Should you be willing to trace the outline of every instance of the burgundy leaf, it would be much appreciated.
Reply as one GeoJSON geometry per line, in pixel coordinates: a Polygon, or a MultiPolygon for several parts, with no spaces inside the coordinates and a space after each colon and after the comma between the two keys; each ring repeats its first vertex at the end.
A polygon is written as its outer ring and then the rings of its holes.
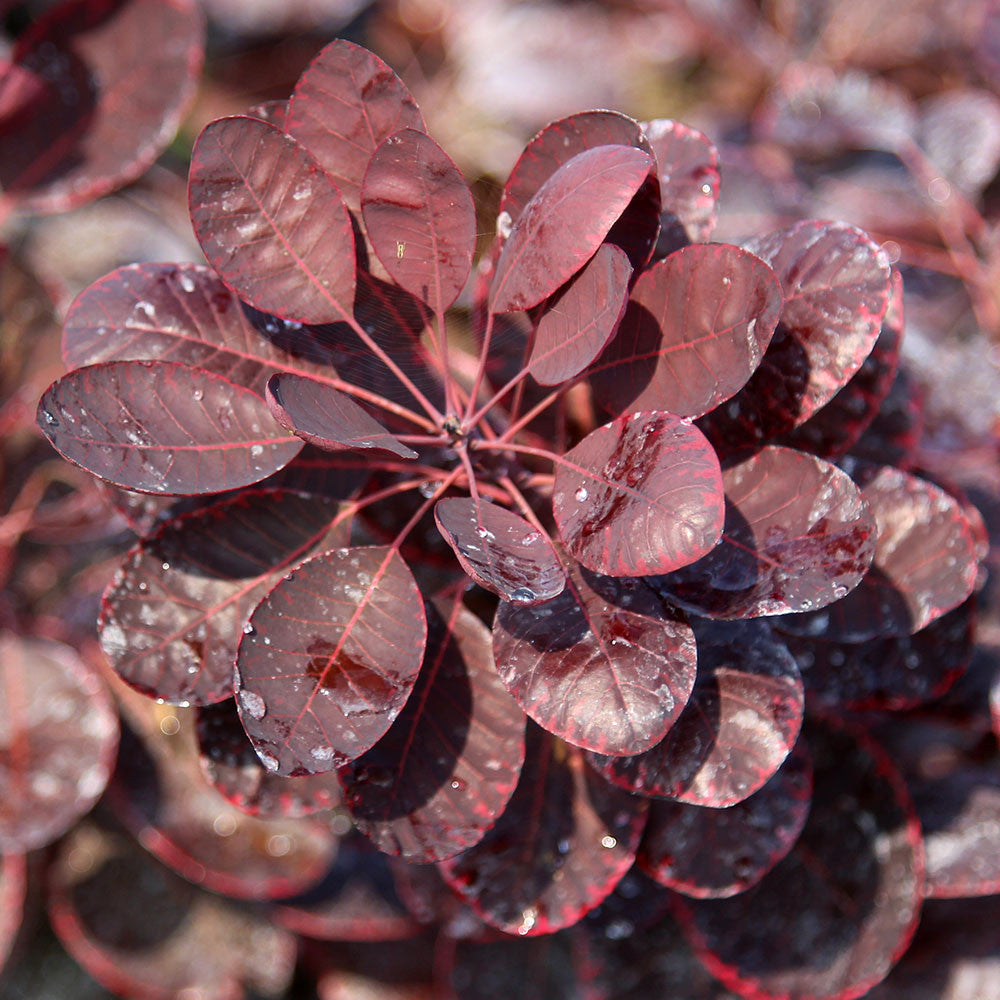
{"type": "Polygon", "coordinates": [[[617,335],[592,372],[597,399],[614,414],[654,408],[666,410],[681,416],[698,417],[733,395],[744,385],[759,364],[774,332],[782,302],[781,288],[769,266],[748,251],[720,244],[686,246],[645,271],[637,281],[617,335]]]}
{"type": "Polygon", "coordinates": [[[285,126],[288,132],[306,146],[334,179],[351,209],[359,210],[361,187],[368,164],[377,147],[390,135],[405,128],[424,130],[424,123],[418,107],[403,83],[385,63],[371,52],[344,39],[339,39],[324,47],[300,78],[290,101],[285,126]]]}
{"type": "Polygon", "coordinates": [[[625,415],[589,434],[557,462],[553,492],[553,512],[560,534],[572,555],[594,572],[615,576],[637,576],[669,572],[703,557],[718,541],[723,527],[725,505],[719,460],[703,435],[688,422],[663,411],[625,415]]]}
{"type": "Polygon", "coordinates": [[[267,404],[278,424],[325,451],[370,450],[376,453],[388,453],[407,459],[417,458],[417,453],[399,442],[377,421],[348,395],[314,379],[289,373],[271,375],[266,387],[267,404]]]}
{"type": "Polygon", "coordinates": [[[545,303],[534,332],[534,339],[527,367],[536,381],[543,385],[557,385],[574,377],[594,361],[614,334],[625,310],[632,267],[623,251],[611,244],[603,244],[587,264],[570,281],[567,285],[545,303]]]}
{"type": "Polygon", "coordinates": [[[565,570],[548,537],[512,511],[480,500],[467,497],[442,499],[435,505],[435,519],[441,535],[453,549],[464,571],[478,583],[507,601],[523,604],[537,604],[557,596],[564,588],[565,570]]]}
{"type": "Polygon", "coordinates": [[[693,623],[698,653],[698,675],[686,708],[660,744],[635,757],[591,757],[600,772],[619,785],[639,793],[676,799],[694,805],[723,808],[744,800],[762,787],[779,768],[797,739],[803,716],[803,687],[794,659],[766,625],[759,622],[720,623],[698,620],[693,623]]]}
{"type": "Polygon", "coordinates": [[[874,419],[858,440],[851,447],[849,456],[878,464],[895,466],[904,469],[910,468],[914,463],[924,427],[925,389],[905,368],[899,367],[888,394],[874,419]]]}
{"type": "Polygon", "coordinates": [[[812,788],[812,767],[803,747],[797,746],[770,780],[749,798],[723,809],[663,801],[652,801],[637,863],[661,884],[693,898],[722,898],[738,894],[758,883],[792,848],[802,830],[808,815],[812,788]]]}
{"type": "Polygon", "coordinates": [[[664,604],[642,579],[595,577],[573,564],[563,592],[555,599],[531,608],[502,603],[493,628],[494,654],[500,678],[525,712],[546,729],[579,746],[609,754],[636,754],[658,743],[679,716],[692,690],[696,668],[695,639],[682,614],[664,604]]]}
{"type": "Polygon", "coordinates": [[[472,196],[458,168],[436,142],[421,131],[410,128],[393,134],[378,147],[369,164],[360,196],[364,224],[375,252],[393,280],[441,315],[454,303],[469,277],[476,240],[476,216],[472,196]]]}
{"type": "Polygon", "coordinates": [[[45,213],[62,212],[98,198],[139,177],[170,143],[194,95],[204,53],[204,20],[194,0],[73,0],[50,6],[49,12],[20,36],[12,54],[12,64],[0,83],[0,187],[25,210],[45,213]]]}
{"type": "Polygon", "coordinates": [[[396,550],[384,546],[333,549],[303,563],[272,590],[252,614],[239,648],[236,687],[241,720],[266,768],[284,776],[326,772],[365,753],[385,734],[409,696],[424,657],[426,622],[422,600],[411,573],[396,550]]]}
{"type": "Polygon", "coordinates": [[[303,146],[274,126],[249,117],[228,117],[209,123],[194,146],[189,179],[189,200],[194,231],[207,258],[228,285],[253,306],[289,320],[311,323],[333,322],[351,314],[355,295],[354,237],[349,215],[333,180],[303,146]]]}
{"type": "Polygon", "coordinates": [[[289,568],[313,553],[349,541],[349,521],[330,528],[340,509],[335,501],[284,491],[261,490],[242,494],[169,521],[130,550],[103,598],[98,628],[103,651],[119,676],[146,695],[175,703],[205,705],[232,697],[237,646],[244,625],[257,603],[289,568]]]}
{"type": "Polygon", "coordinates": [[[525,763],[513,798],[494,826],[478,844],[457,857],[441,863],[441,870],[449,884],[487,923],[508,933],[527,935],[547,934],[573,924],[584,914],[602,902],[632,865],[646,815],[645,802],[607,784],[588,770],[579,752],[529,724],[525,763]]]}
{"type": "Polygon", "coordinates": [[[263,399],[255,393],[207,371],[172,362],[114,361],[74,370],[48,388],[38,404],[38,422],[49,441],[67,459],[111,483],[141,492],[182,495],[221,492],[260,481],[285,465],[302,449],[302,439],[284,433],[271,415],[263,399]]]}
{"type": "Polygon", "coordinates": [[[0,776],[0,851],[11,856],[47,845],[61,835],[98,800],[108,781],[118,740],[118,720],[106,688],[98,673],[69,647],[47,640],[18,637],[9,633],[0,638],[0,776]]]}
{"type": "Polygon", "coordinates": [[[559,168],[531,198],[507,239],[497,265],[490,291],[490,309],[494,312],[507,312],[534,306],[549,296],[578,271],[598,248],[613,225],[645,181],[653,162],[650,155],[634,147],[610,145],[590,149],[578,154],[559,168]]]}
{"type": "Polygon", "coordinates": [[[819,458],[787,448],[768,446],[741,462],[729,466],[722,472],[726,499],[726,521],[721,543],[700,560],[657,582],[657,586],[673,600],[692,611],[713,618],[732,619],[784,614],[822,607],[840,599],[859,584],[871,564],[876,545],[875,521],[860,491],[847,474],[819,458]]]}
{"type": "Polygon", "coordinates": [[[524,715],[499,682],[494,670],[489,632],[472,613],[457,603],[451,608],[446,602],[428,606],[428,645],[423,667],[410,699],[389,731],[369,752],[339,770],[347,804],[357,827],[383,851],[414,861],[440,861],[477,843],[506,806],[515,788],[524,757],[524,715]]]}
{"type": "Polygon", "coordinates": [[[906,948],[917,923],[923,879],[923,860],[919,831],[906,788],[885,752],[858,730],[834,728],[825,724],[814,726],[808,735],[815,771],[813,800],[804,832],[790,854],[756,886],[728,900],[690,901],[681,905],[685,929],[706,967],[730,989],[758,997],[857,998],[881,980],[906,948]]]}

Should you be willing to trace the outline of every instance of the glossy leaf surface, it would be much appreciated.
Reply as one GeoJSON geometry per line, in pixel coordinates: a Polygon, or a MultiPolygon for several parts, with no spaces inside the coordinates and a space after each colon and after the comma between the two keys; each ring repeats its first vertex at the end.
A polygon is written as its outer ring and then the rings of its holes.
{"type": "Polygon", "coordinates": [[[625,415],[594,431],[561,458],[556,466],[552,508],[560,535],[572,555],[592,571],[612,576],[635,576],[669,572],[703,557],[717,542],[723,529],[724,507],[721,472],[716,454],[697,428],[664,411],[625,415]]]}
{"type": "Polygon", "coordinates": [[[38,422],[46,436],[62,456],[111,483],[140,492],[186,495],[221,492],[260,481],[287,464],[302,448],[302,440],[284,432],[274,420],[261,396],[220,376],[173,362],[115,361],[77,369],[51,385],[38,404],[38,422]]]}
{"type": "Polygon", "coordinates": [[[239,647],[237,691],[241,720],[266,768],[284,776],[326,772],[366,752],[385,734],[409,696],[421,665],[426,641],[426,623],[422,600],[411,573],[396,551],[381,547],[334,549],[308,560],[285,578],[264,599],[252,615],[239,647]]]}
{"type": "Polygon", "coordinates": [[[681,614],[665,604],[641,578],[598,578],[574,564],[570,569],[564,592],[553,600],[528,608],[503,603],[498,610],[493,631],[494,654],[500,678],[527,714],[546,729],[579,746],[609,754],[636,754],[656,744],[680,715],[694,685],[696,662],[694,635],[681,614]]]}

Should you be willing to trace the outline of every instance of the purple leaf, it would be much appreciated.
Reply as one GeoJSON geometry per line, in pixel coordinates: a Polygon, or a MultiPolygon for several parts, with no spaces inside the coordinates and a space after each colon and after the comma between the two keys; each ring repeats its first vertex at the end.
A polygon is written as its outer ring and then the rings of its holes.
{"type": "Polygon", "coordinates": [[[355,293],[354,235],[348,213],[333,180],[303,146],[274,126],[246,116],[216,120],[205,127],[194,146],[189,179],[189,199],[193,229],[207,258],[226,283],[251,305],[289,320],[315,324],[335,321],[351,315],[355,293]]]}
{"type": "Polygon", "coordinates": [[[638,576],[669,572],[703,557],[718,541],[723,527],[725,509],[720,466],[714,451],[698,429],[665,411],[625,415],[594,431],[558,460],[553,491],[553,513],[561,536],[573,556],[590,569],[610,576],[638,576]]]}
{"type": "Polygon", "coordinates": [[[758,622],[719,623],[699,620],[693,624],[698,653],[698,676],[684,711],[659,745],[635,757],[592,757],[592,762],[610,781],[641,794],[672,798],[694,805],[723,808],[742,801],[762,787],[779,768],[797,739],[802,720],[804,689],[793,657],[765,624],[758,622]]]}
{"type": "Polygon", "coordinates": [[[444,602],[428,606],[428,645],[423,667],[411,697],[391,728],[369,752],[339,770],[347,805],[357,827],[383,851],[414,861],[440,861],[477,843],[506,806],[515,788],[524,757],[525,716],[503,688],[494,671],[489,632],[472,613],[457,603],[452,609],[444,602]]]}
{"type": "Polygon", "coordinates": [[[344,39],[339,39],[324,47],[300,78],[290,101],[285,126],[288,132],[306,146],[334,179],[351,209],[359,210],[361,187],[368,164],[377,147],[389,136],[405,128],[423,131],[424,123],[418,107],[403,83],[385,63],[371,52],[344,39]]]}
{"type": "Polygon", "coordinates": [[[512,511],[477,499],[467,498],[445,498],[435,505],[435,519],[441,535],[453,549],[463,569],[472,579],[504,600],[522,604],[536,604],[553,598],[563,590],[566,572],[548,537],[512,511]]]}
{"type": "Polygon", "coordinates": [[[38,422],[48,439],[62,456],[109,482],[139,492],[183,495],[221,492],[258,482],[284,466],[302,449],[301,439],[283,433],[260,396],[213,373],[172,362],[114,361],[75,370],[51,385],[38,404],[38,422]]]}
{"type": "Polygon", "coordinates": [[[505,932],[526,935],[548,934],[572,924],[604,899],[632,865],[646,815],[646,803],[604,783],[587,768],[579,752],[529,724],[526,756],[519,783],[507,808],[484,838],[467,852],[440,864],[440,869],[455,892],[470,905],[483,920],[505,932]]]}
{"type": "Polygon", "coordinates": [[[654,408],[693,418],[707,412],[740,390],[758,366],[773,334],[781,307],[782,291],[770,267],[748,251],[722,244],[689,246],[679,250],[645,271],[637,280],[618,333],[591,374],[597,399],[614,414],[654,408]]]}
{"type": "Polygon", "coordinates": [[[562,595],[546,603],[532,607],[501,604],[493,629],[494,654],[500,678],[524,710],[540,725],[576,745],[608,754],[636,754],[658,743],[679,716],[693,688],[696,666],[694,636],[681,614],[663,603],[641,579],[597,578],[573,564],[562,595]]]}
{"type": "Polygon", "coordinates": [[[570,281],[566,286],[545,302],[534,332],[534,340],[527,367],[536,381],[543,385],[557,385],[574,377],[594,361],[614,334],[625,310],[632,267],[623,251],[611,244],[602,244],[588,263],[570,281]]]}
{"type": "Polygon", "coordinates": [[[768,446],[743,461],[726,467],[722,475],[726,498],[726,521],[721,543],[699,561],[677,571],[656,584],[669,598],[695,613],[714,618],[731,619],[783,614],[819,608],[841,599],[861,581],[870,566],[876,547],[875,521],[857,486],[846,473],[821,459],[787,448],[768,446]]]}
{"type": "Polygon", "coordinates": [[[95,804],[108,782],[118,741],[118,721],[111,699],[98,673],[67,645],[40,639],[19,637],[9,633],[0,638],[0,716],[4,721],[2,767],[0,771],[0,848],[6,857],[45,846],[59,837],[95,804]]]}
{"type": "Polygon", "coordinates": [[[575,156],[558,169],[532,197],[505,242],[493,279],[490,292],[490,309],[494,312],[507,312],[534,306],[553,293],[580,269],[598,248],[613,225],[645,181],[653,162],[650,155],[634,147],[610,145],[589,149],[575,156]]]}
{"type": "Polygon", "coordinates": [[[641,868],[663,885],[693,898],[722,898],[738,894],[758,883],[792,848],[808,816],[812,787],[812,769],[807,752],[798,745],[771,779],[754,794],[730,807],[719,809],[659,800],[652,802],[637,861],[641,868]]]}
{"type": "Polygon", "coordinates": [[[410,572],[396,550],[385,546],[335,549],[306,561],[276,586],[253,612],[240,644],[237,665],[237,699],[243,724],[265,766],[279,774],[293,776],[328,771],[365,753],[384,735],[408,698],[422,663],[426,639],[426,621],[421,596],[410,572]]]}
{"type": "Polygon", "coordinates": [[[457,167],[436,142],[421,131],[408,128],[389,137],[377,148],[369,164],[361,193],[362,215],[372,247],[393,280],[441,315],[454,303],[469,277],[476,240],[476,215],[471,193],[457,167]]]}
{"type": "Polygon", "coordinates": [[[399,442],[386,429],[348,395],[314,379],[289,373],[271,375],[266,387],[266,399],[272,414],[279,424],[303,439],[326,451],[364,450],[395,455],[405,459],[418,458],[417,453],[399,442]]]}
{"type": "Polygon", "coordinates": [[[132,547],[103,598],[98,628],[102,647],[113,668],[125,681],[144,694],[170,702],[203,705],[233,697],[233,667],[244,624],[257,603],[288,569],[311,554],[349,541],[349,521],[330,528],[340,509],[335,501],[283,491],[252,491],[168,521],[155,534],[132,547]]]}

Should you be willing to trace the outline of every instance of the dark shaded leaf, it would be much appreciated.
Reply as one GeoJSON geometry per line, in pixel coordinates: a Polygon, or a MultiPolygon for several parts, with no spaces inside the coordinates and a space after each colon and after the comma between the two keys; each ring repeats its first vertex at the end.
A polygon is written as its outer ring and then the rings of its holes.
{"type": "Polygon", "coordinates": [[[464,571],[479,584],[507,601],[523,604],[537,604],[557,596],[564,588],[565,570],[548,537],[518,515],[502,507],[469,497],[443,499],[435,505],[435,519],[441,535],[453,549],[464,571]]]}
{"type": "Polygon", "coordinates": [[[611,412],[620,413],[659,408],[681,416],[698,417],[736,393],[754,373],[770,341],[781,309],[782,291],[770,267],[751,253],[728,244],[686,246],[645,271],[636,282],[616,336],[591,374],[597,399],[611,412]]]}
{"type": "Polygon", "coordinates": [[[695,638],[681,613],[663,603],[641,578],[597,578],[572,564],[564,591],[555,599],[531,608],[502,603],[493,628],[493,645],[499,677],[524,710],[543,727],[574,744],[608,754],[636,754],[658,743],[680,714],[694,685],[696,666],[695,638]]]}
{"type": "Polygon", "coordinates": [[[385,734],[409,696],[422,662],[426,640],[426,623],[422,599],[410,572],[397,551],[383,546],[334,549],[306,561],[271,590],[252,614],[239,647],[236,688],[241,720],[265,766],[279,774],[293,776],[328,771],[363,754],[385,734]]]}
{"type": "Polygon", "coordinates": [[[606,784],[587,768],[580,753],[529,723],[526,758],[518,785],[505,812],[481,841],[462,855],[441,863],[440,868],[449,884],[487,923],[508,933],[531,935],[550,933],[575,923],[585,913],[602,902],[632,865],[646,815],[646,803],[606,784]]]}
{"type": "Polygon", "coordinates": [[[850,476],[824,460],[787,448],[768,446],[741,462],[729,466],[722,472],[726,499],[726,521],[721,543],[700,560],[656,582],[657,588],[687,609],[712,618],[733,619],[806,611],[838,601],[859,584],[871,564],[876,545],[875,519],[850,476]]]}
{"type": "Polygon", "coordinates": [[[39,401],[38,422],[49,441],[67,459],[111,483],[140,492],[182,495],[222,492],[258,482],[287,464],[302,448],[302,439],[284,433],[270,414],[263,399],[255,393],[207,371],[172,362],[114,361],[75,370],[52,384],[39,401]]]}
{"type": "Polygon", "coordinates": [[[645,753],[634,757],[591,757],[599,771],[618,785],[643,794],[671,798],[694,805],[723,808],[744,800],[764,785],[779,768],[797,739],[803,716],[803,686],[793,657],[765,624],[758,622],[721,623],[697,620],[693,623],[698,654],[698,671],[695,685],[684,711],[661,743],[645,753]]]}
{"type": "Polygon", "coordinates": [[[908,469],[914,462],[924,427],[925,390],[906,369],[901,366],[887,396],[874,419],[858,440],[851,446],[850,457],[875,463],[908,469]]]}
{"type": "Polygon", "coordinates": [[[616,576],[637,576],[669,572],[703,557],[718,541],[722,531],[725,505],[718,457],[699,430],[669,413],[654,411],[623,416],[592,432],[557,462],[553,492],[553,512],[560,535],[572,555],[594,572],[616,576]]]}
{"type": "Polygon", "coordinates": [[[591,257],[648,176],[653,163],[650,155],[633,146],[598,146],[578,154],[558,169],[533,196],[514,226],[499,258],[490,291],[490,309],[494,312],[507,312],[534,306],[553,293],[591,257]]]}
{"type": "Polygon", "coordinates": [[[189,180],[189,199],[193,228],[206,257],[227,284],[254,307],[297,322],[318,323],[334,322],[352,313],[356,286],[353,232],[349,215],[333,180],[302,145],[273,125],[248,117],[229,117],[212,122],[203,130],[193,149],[189,180]]]}
{"type": "Polygon", "coordinates": [[[118,741],[118,720],[104,683],[94,669],[67,645],[35,638],[22,638],[8,633],[0,638],[0,805],[0,851],[13,856],[47,845],[61,835],[98,800],[108,782],[118,741]]]}

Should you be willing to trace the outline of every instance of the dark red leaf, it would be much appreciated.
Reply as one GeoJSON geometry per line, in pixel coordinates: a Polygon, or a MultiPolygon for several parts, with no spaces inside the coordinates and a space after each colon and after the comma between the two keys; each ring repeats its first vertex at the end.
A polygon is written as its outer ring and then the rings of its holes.
{"type": "Polygon", "coordinates": [[[657,582],[658,588],[687,609],[712,618],[732,619],[784,614],[823,607],[840,599],[859,584],[871,564],[876,544],[875,521],[860,491],[848,475],[824,460],[787,448],[768,446],[745,460],[729,466],[722,472],[726,499],[726,521],[721,543],[702,559],[657,582]]]}
{"type": "Polygon", "coordinates": [[[258,482],[284,466],[302,449],[301,439],[283,432],[259,395],[208,371],[173,362],[113,361],[75,370],[52,384],[39,401],[38,422],[49,441],[67,459],[111,483],[140,492],[182,495],[221,492],[258,482]]]}
{"type": "Polygon", "coordinates": [[[691,418],[707,412],[740,390],[756,369],[772,337],[781,307],[782,291],[770,267],[748,251],[722,244],[684,247],[645,271],[637,280],[618,333],[592,372],[596,398],[615,414],[655,408],[691,418]]]}
{"type": "Polygon", "coordinates": [[[919,831],[906,788],[887,755],[859,730],[833,728],[826,722],[810,728],[808,743],[815,769],[813,800],[804,832],[790,854],[756,886],[728,900],[685,901],[681,906],[685,929],[710,972],[743,996],[846,999],[860,996],[882,979],[905,949],[917,924],[923,878],[923,860],[919,831]]]}
{"type": "Polygon", "coordinates": [[[694,898],[723,898],[742,892],[756,884],[790,851],[801,832],[808,815],[812,788],[812,770],[807,751],[800,745],[795,748],[773,777],[753,795],[727,808],[720,809],[659,800],[651,803],[649,818],[639,850],[638,864],[661,884],[694,898]]]}
{"type": "Polygon", "coordinates": [[[310,323],[333,322],[351,314],[355,295],[354,237],[349,215],[333,180],[305,148],[275,126],[249,117],[230,117],[208,124],[194,145],[189,178],[189,201],[194,232],[207,258],[226,283],[251,305],[289,320],[310,323]]]}
{"type": "Polygon", "coordinates": [[[527,935],[547,934],[575,923],[585,913],[602,902],[632,865],[646,815],[645,802],[607,784],[587,769],[580,753],[529,724],[525,763],[513,798],[494,826],[477,845],[457,857],[441,863],[441,870],[449,884],[487,923],[506,932],[527,935]]]}
{"type": "Polygon", "coordinates": [[[698,429],[669,413],[652,411],[623,416],[594,431],[557,462],[553,492],[553,513],[561,536],[572,555],[594,572],[615,576],[638,576],[669,572],[703,557],[718,541],[723,527],[725,507],[720,466],[714,451],[698,429]]]}
{"type": "Polygon", "coordinates": [[[303,563],[272,590],[253,613],[239,647],[236,688],[241,720],[265,766],[279,774],[293,776],[328,771],[365,753],[385,734],[409,696],[422,662],[426,640],[426,621],[421,596],[410,572],[396,550],[375,546],[330,550],[303,563]]]}
{"type": "Polygon", "coordinates": [[[900,367],[888,394],[874,419],[850,450],[851,457],[885,465],[906,469],[913,465],[924,427],[925,389],[905,368],[900,367]]]}
{"type": "Polygon", "coordinates": [[[493,632],[494,654],[500,678],[524,710],[543,727],[574,744],[608,754],[636,754],[658,743],[680,714],[694,685],[696,666],[695,639],[682,614],[663,603],[641,578],[597,578],[573,564],[561,596],[532,608],[503,603],[498,610],[493,632]]]}
{"type": "Polygon", "coordinates": [[[564,288],[545,303],[534,332],[534,339],[527,367],[536,381],[543,385],[557,385],[576,376],[594,361],[614,334],[625,310],[632,267],[623,251],[610,244],[603,244],[591,259],[564,288]]]}
{"type": "Polygon", "coordinates": [[[523,604],[537,604],[557,596],[564,588],[565,570],[548,537],[518,515],[502,507],[469,497],[441,499],[435,506],[435,519],[441,535],[453,549],[464,571],[478,583],[507,601],[523,604]]]}
{"type": "Polygon", "coordinates": [[[395,455],[407,459],[417,458],[417,453],[399,442],[377,421],[348,395],[314,379],[289,373],[271,375],[266,387],[266,399],[272,414],[279,424],[305,440],[326,451],[364,450],[395,455]]]}
{"type": "Polygon", "coordinates": [[[204,53],[204,21],[194,0],[73,0],[55,5],[17,40],[9,69],[0,84],[0,187],[29,212],[60,213],[97,198],[139,177],[169,144],[194,95],[204,53]]]}
{"type": "Polygon", "coordinates": [[[534,306],[553,293],[580,269],[598,248],[613,225],[643,184],[653,164],[651,156],[635,147],[611,145],[593,148],[578,154],[561,166],[531,198],[507,239],[497,264],[490,292],[490,309],[494,312],[507,312],[534,306]]]}
{"type": "Polygon", "coordinates": [[[440,861],[474,845],[503,811],[516,786],[524,756],[524,715],[500,684],[494,670],[489,632],[473,614],[459,604],[449,607],[446,602],[428,606],[428,643],[423,668],[408,702],[388,732],[369,752],[339,770],[347,804],[357,827],[383,851],[414,861],[440,861]]]}
{"type": "Polygon", "coordinates": [[[698,653],[698,674],[685,710],[660,744],[635,757],[592,757],[592,761],[604,776],[625,788],[647,795],[672,798],[694,805],[722,808],[741,802],[763,786],[779,768],[797,739],[803,716],[803,686],[793,657],[765,624],[758,622],[721,623],[697,620],[693,623],[698,653]]]}
{"type": "Polygon", "coordinates": [[[18,637],[9,633],[0,638],[0,717],[5,721],[0,760],[0,852],[15,855],[47,845],[62,834],[97,801],[108,781],[118,740],[118,720],[104,683],[94,669],[67,646],[47,640],[18,637]]]}
{"type": "Polygon", "coordinates": [[[405,128],[423,131],[424,123],[418,107],[403,83],[385,63],[371,52],[344,39],[339,39],[324,47],[300,78],[290,101],[285,127],[289,133],[305,145],[335,180],[348,206],[355,211],[360,208],[360,192],[366,169],[377,147],[390,135],[405,128]]]}
{"type": "Polygon", "coordinates": [[[377,148],[368,166],[361,194],[362,215],[373,249],[394,281],[440,314],[453,304],[469,277],[476,240],[476,215],[471,193],[457,167],[436,142],[422,132],[411,128],[393,134],[377,148]]]}

